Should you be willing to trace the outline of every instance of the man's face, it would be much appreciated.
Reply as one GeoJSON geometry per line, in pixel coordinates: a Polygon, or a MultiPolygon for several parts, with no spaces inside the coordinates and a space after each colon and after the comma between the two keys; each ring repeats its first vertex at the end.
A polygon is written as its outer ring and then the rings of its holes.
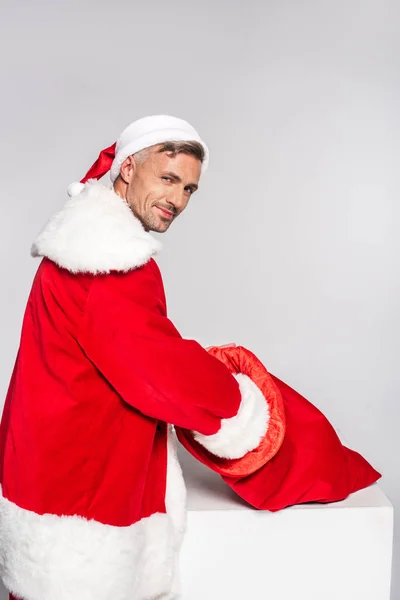
{"type": "MultiPolygon", "coordinates": [[[[126,199],[136,217],[140,220],[146,230],[162,233],[166,231],[174,219],[186,208],[191,196],[197,189],[201,171],[201,163],[196,157],[181,153],[173,157],[169,152],[158,152],[160,146],[155,146],[149,150],[149,156],[142,162],[136,163],[134,158],[130,157],[127,161],[131,161],[131,170],[129,176],[124,178],[127,183],[125,194],[126,199]]],[[[123,175],[123,167],[120,174],[123,175]]]]}

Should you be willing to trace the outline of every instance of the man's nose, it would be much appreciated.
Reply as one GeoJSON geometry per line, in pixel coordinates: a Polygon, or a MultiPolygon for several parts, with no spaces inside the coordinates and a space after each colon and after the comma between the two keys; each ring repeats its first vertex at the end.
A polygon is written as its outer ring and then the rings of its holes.
{"type": "Polygon", "coordinates": [[[187,202],[186,194],[184,189],[176,189],[169,195],[171,196],[167,199],[173,206],[177,212],[181,211],[186,206],[187,202]]]}

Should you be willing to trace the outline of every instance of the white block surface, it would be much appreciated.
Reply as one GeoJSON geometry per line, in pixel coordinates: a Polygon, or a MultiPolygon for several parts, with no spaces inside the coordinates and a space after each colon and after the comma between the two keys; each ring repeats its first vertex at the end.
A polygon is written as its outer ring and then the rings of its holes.
{"type": "Polygon", "coordinates": [[[181,446],[179,454],[188,490],[188,526],[181,557],[182,600],[390,600],[390,588],[393,524],[393,508],[386,496],[376,484],[351,496],[343,502],[323,505],[306,505],[289,508],[277,513],[254,510],[238,498],[220,477],[193,459],[181,446]]]}

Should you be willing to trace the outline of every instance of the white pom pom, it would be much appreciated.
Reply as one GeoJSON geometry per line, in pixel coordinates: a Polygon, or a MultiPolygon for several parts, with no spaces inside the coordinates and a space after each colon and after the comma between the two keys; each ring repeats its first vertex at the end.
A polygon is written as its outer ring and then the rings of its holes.
{"type": "Polygon", "coordinates": [[[85,188],[85,184],[84,184],[80,182],[73,182],[68,186],[67,190],[68,196],[73,197],[79,195],[85,188]]]}

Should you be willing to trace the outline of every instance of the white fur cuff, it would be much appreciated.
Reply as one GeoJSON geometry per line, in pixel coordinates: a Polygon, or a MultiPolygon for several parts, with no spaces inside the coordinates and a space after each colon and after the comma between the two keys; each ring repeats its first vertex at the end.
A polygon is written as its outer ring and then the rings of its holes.
{"type": "Polygon", "coordinates": [[[194,438],[202,445],[213,454],[222,458],[236,459],[242,457],[248,452],[256,448],[267,432],[269,420],[269,412],[267,403],[260,389],[247,375],[239,374],[234,376],[239,383],[242,399],[237,415],[231,418],[221,420],[221,428],[217,433],[209,436],[194,432],[194,438]]]}

